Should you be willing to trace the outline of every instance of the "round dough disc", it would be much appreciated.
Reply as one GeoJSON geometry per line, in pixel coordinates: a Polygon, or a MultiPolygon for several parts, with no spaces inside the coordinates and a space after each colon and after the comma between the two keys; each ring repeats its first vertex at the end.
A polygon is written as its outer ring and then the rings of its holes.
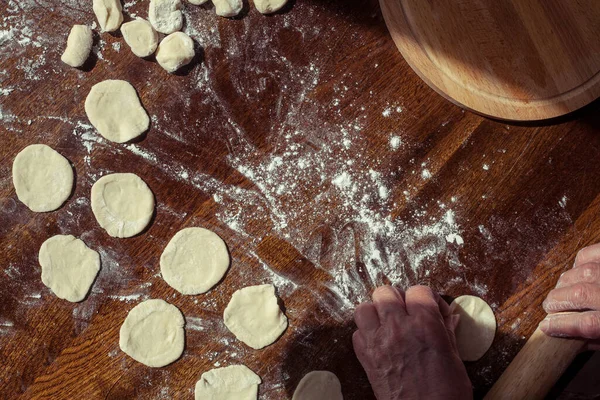
{"type": "Polygon", "coordinates": [[[25,147],[14,159],[12,172],[14,185],[18,199],[34,212],[44,212],[56,210],[66,201],[72,191],[74,178],[72,169],[67,159],[48,146],[41,144],[36,144],[25,147]]]}
{"type": "Polygon", "coordinates": [[[39,252],[39,261],[42,268],[41,278],[43,283],[55,293],[57,297],[73,302],[80,302],[85,298],[100,269],[100,258],[97,252],[87,247],[85,243],[71,235],[56,235],[46,240],[42,245],[39,252]]]}
{"type": "Polygon", "coordinates": [[[475,361],[481,358],[488,350],[492,344],[494,339],[496,328],[496,320],[493,312],[489,305],[483,300],[477,296],[464,295],[455,299],[451,305],[452,313],[460,315],[460,320],[455,332],[456,336],[457,345],[460,356],[463,361],[475,361]]]}
{"type": "Polygon", "coordinates": [[[121,350],[137,361],[151,367],[160,367],[170,364],[179,358],[183,352],[185,339],[184,328],[184,316],[178,308],[160,299],[152,299],[140,303],[130,311],[121,327],[119,345],[121,350]]]}
{"type": "Polygon", "coordinates": [[[226,367],[213,369],[202,374],[201,379],[196,383],[195,390],[195,400],[256,400],[258,395],[258,386],[261,382],[261,378],[250,369],[244,365],[233,365],[226,367]]]}
{"type": "Polygon", "coordinates": [[[148,115],[142,106],[135,90],[131,84],[123,80],[106,80],[93,86],[85,101],[85,112],[92,125],[99,131],[102,136],[111,141],[121,143],[129,141],[145,132],[149,127],[149,119],[148,115]]]}
{"type": "Polygon", "coordinates": [[[205,293],[220,281],[227,271],[230,261],[229,255],[224,241],[216,234],[209,230],[202,228],[195,227],[184,229],[176,233],[166,247],[160,258],[160,265],[162,277],[169,285],[183,294],[190,295],[205,293]]]}
{"type": "Polygon", "coordinates": [[[299,383],[293,395],[292,400],[343,400],[340,381],[334,373],[327,371],[312,371],[304,376],[299,383]]]}
{"type": "Polygon", "coordinates": [[[105,229],[110,236],[122,238],[131,237],[143,231],[150,221],[153,215],[155,203],[153,194],[144,181],[136,175],[131,173],[118,173],[103,176],[92,186],[91,195],[91,204],[92,210],[100,226],[105,229]]]}
{"type": "Polygon", "coordinates": [[[224,312],[224,322],[227,328],[240,340],[249,346],[255,349],[260,349],[273,343],[280,337],[287,327],[288,322],[286,317],[279,307],[277,298],[275,294],[275,289],[273,285],[268,284],[264,285],[245,287],[235,292],[224,312]]]}

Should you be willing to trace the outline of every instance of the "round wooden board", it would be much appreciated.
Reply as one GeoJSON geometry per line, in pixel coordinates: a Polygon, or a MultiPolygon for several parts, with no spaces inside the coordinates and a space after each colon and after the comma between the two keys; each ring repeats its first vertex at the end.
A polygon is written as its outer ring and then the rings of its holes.
{"type": "Polygon", "coordinates": [[[560,116],[575,110],[600,97],[600,3],[596,0],[465,0],[455,1],[413,0],[380,0],[384,18],[395,44],[416,73],[431,87],[448,99],[481,114],[508,120],[538,120],[560,116]]]}

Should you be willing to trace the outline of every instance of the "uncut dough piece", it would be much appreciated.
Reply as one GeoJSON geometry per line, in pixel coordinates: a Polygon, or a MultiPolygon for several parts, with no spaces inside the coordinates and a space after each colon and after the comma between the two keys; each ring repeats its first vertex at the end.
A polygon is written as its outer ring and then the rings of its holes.
{"type": "Polygon", "coordinates": [[[207,292],[223,278],[229,266],[230,260],[227,248],[223,240],[215,233],[206,229],[194,227],[183,229],[176,233],[167,245],[160,258],[160,268],[163,279],[171,286],[183,294],[193,295],[207,292]]]}
{"type": "Polygon", "coordinates": [[[154,53],[158,45],[158,34],[149,22],[141,18],[137,18],[136,20],[125,23],[121,26],[121,31],[125,40],[135,55],[142,58],[149,56],[154,53]]]}
{"type": "Polygon", "coordinates": [[[43,283],[58,297],[73,302],[80,302],[85,298],[100,269],[100,258],[97,252],[87,247],[85,243],[71,235],[56,235],[46,240],[42,245],[39,252],[39,262],[42,268],[41,278],[43,283]]]}
{"type": "Polygon", "coordinates": [[[74,25],[71,30],[67,39],[67,45],[65,50],[61,57],[61,61],[70,66],[77,68],[82,66],[88,58],[92,48],[93,42],[93,36],[92,31],[88,26],[82,25],[74,25]]]}
{"type": "Polygon", "coordinates": [[[48,146],[41,144],[36,144],[25,147],[14,159],[12,172],[13,182],[18,199],[34,212],[46,212],[58,209],[68,198],[73,188],[74,177],[72,168],[66,158],[48,146]]]}
{"type": "Polygon", "coordinates": [[[292,400],[343,400],[340,381],[334,373],[327,371],[311,371],[302,378],[294,392],[292,400]]]}
{"type": "Polygon", "coordinates": [[[460,320],[455,332],[458,350],[460,356],[463,361],[475,361],[481,358],[488,350],[492,344],[494,339],[496,328],[496,320],[493,312],[489,305],[483,300],[477,296],[464,295],[455,299],[451,306],[452,313],[460,315],[460,320]]]}
{"type": "Polygon", "coordinates": [[[160,299],[151,299],[143,302],[134,307],[128,314],[120,330],[119,347],[127,354],[135,360],[151,367],[161,367],[169,364],[181,357],[184,349],[185,340],[184,325],[185,321],[182,313],[178,308],[160,299]]]}
{"type": "Polygon", "coordinates": [[[91,192],[91,205],[93,213],[101,227],[105,229],[110,236],[122,238],[130,237],[142,232],[151,220],[154,210],[155,203],[153,194],[145,182],[135,174],[129,173],[117,173],[104,176],[94,183],[91,192]]]}
{"type": "Polygon", "coordinates": [[[242,0],[212,0],[215,7],[216,14],[223,17],[233,17],[239,14],[243,8],[243,4],[242,0]]]}
{"type": "Polygon", "coordinates": [[[97,18],[102,31],[107,32],[111,32],[116,31],[120,27],[123,20],[122,8],[120,0],[93,0],[93,10],[97,18]]]}
{"type": "Polygon", "coordinates": [[[245,287],[235,292],[224,312],[224,322],[227,328],[240,340],[254,349],[260,349],[273,343],[282,335],[288,325],[287,319],[279,307],[274,286],[269,284],[245,287]]]}
{"type": "Polygon", "coordinates": [[[256,8],[260,13],[264,14],[268,14],[273,13],[278,11],[286,5],[288,0],[254,0],[254,4],[256,8]]]}
{"type": "Polygon", "coordinates": [[[150,120],[148,115],[142,106],[135,89],[127,81],[119,80],[105,80],[93,86],[85,101],[85,112],[92,125],[99,131],[102,136],[111,141],[121,143],[129,141],[142,134],[148,129],[150,120]]]}
{"type": "Polygon", "coordinates": [[[201,379],[196,383],[195,390],[195,400],[256,400],[258,395],[258,385],[262,382],[260,377],[244,365],[232,365],[227,367],[213,369],[202,374],[201,379]]]}
{"type": "Polygon", "coordinates": [[[155,30],[168,35],[181,29],[183,25],[183,16],[180,10],[181,6],[181,0],[151,0],[149,8],[149,20],[155,30]]]}
{"type": "Polygon", "coordinates": [[[195,5],[200,5],[204,4],[209,0],[188,0],[189,3],[195,5]]]}
{"type": "Polygon", "coordinates": [[[162,40],[159,45],[156,54],[156,59],[160,66],[170,73],[172,73],[191,62],[195,55],[193,40],[189,36],[182,32],[176,32],[171,34],[162,40]]]}

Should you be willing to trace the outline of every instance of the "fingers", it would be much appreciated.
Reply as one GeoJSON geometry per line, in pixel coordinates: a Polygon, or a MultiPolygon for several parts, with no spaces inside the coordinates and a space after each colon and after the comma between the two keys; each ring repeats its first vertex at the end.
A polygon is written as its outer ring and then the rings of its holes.
{"type": "Polygon", "coordinates": [[[569,286],[573,285],[580,282],[587,283],[593,283],[600,284],[600,262],[588,262],[580,265],[576,268],[570,270],[564,273],[559,279],[556,286],[557,288],[569,286]]]}
{"type": "Polygon", "coordinates": [[[581,265],[592,262],[600,262],[600,243],[583,248],[579,251],[575,259],[574,268],[576,268],[581,265]]]}
{"type": "Polygon", "coordinates": [[[555,314],[549,315],[541,322],[539,326],[542,331],[548,335],[558,337],[577,337],[589,339],[600,339],[600,312],[596,311],[588,311],[586,312],[577,313],[555,314]]]}
{"type": "Polygon", "coordinates": [[[368,331],[377,330],[380,326],[380,322],[378,314],[375,305],[372,303],[362,303],[357,306],[355,310],[354,315],[355,322],[359,330],[368,331]]]}
{"type": "Polygon", "coordinates": [[[373,294],[373,303],[377,311],[377,314],[379,318],[380,324],[385,324],[388,320],[401,318],[401,317],[406,315],[406,310],[404,300],[399,292],[394,288],[390,286],[381,286],[376,289],[373,294]]]}
{"type": "Polygon", "coordinates": [[[416,315],[425,312],[431,314],[441,315],[439,297],[439,295],[436,297],[430,288],[426,286],[422,286],[413,286],[407,289],[405,296],[407,314],[412,315],[416,315]]]}
{"type": "Polygon", "coordinates": [[[600,286],[588,283],[577,283],[570,286],[553,289],[548,295],[543,304],[544,309],[548,314],[566,311],[583,310],[600,310],[600,286]]]}

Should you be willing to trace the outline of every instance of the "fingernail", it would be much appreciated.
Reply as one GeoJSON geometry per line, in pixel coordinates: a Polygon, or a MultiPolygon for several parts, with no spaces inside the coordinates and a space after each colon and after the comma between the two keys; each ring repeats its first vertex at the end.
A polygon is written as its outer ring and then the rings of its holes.
{"type": "Polygon", "coordinates": [[[549,320],[546,318],[540,322],[538,326],[541,330],[545,332],[545,331],[549,329],[549,320]]]}

